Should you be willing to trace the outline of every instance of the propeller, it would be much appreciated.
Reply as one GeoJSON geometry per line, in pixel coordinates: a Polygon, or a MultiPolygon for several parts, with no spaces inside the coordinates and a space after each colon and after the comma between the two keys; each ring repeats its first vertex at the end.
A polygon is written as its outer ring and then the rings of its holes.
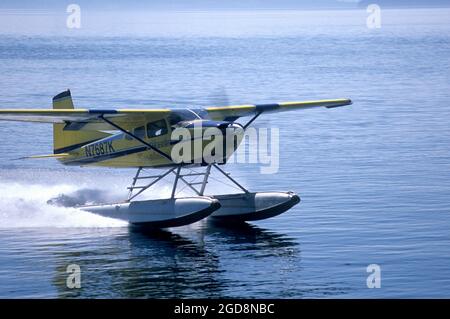
{"type": "Polygon", "coordinates": [[[214,90],[209,96],[207,100],[208,101],[208,105],[206,106],[226,106],[230,105],[229,98],[225,87],[224,86],[220,86],[214,90]]]}

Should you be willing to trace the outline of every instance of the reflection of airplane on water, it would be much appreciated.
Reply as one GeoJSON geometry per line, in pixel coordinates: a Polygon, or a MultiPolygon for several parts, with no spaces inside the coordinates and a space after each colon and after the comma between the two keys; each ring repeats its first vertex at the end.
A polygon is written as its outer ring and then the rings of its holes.
{"type": "MultiPolygon", "coordinates": [[[[263,263],[268,258],[280,260],[299,260],[300,249],[298,243],[283,234],[266,230],[253,225],[243,223],[231,228],[221,224],[207,222],[197,226],[202,228],[194,230],[185,228],[166,230],[156,229],[148,230],[138,227],[108,229],[100,242],[97,234],[93,234],[91,229],[62,229],[64,236],[70,233],[71,238],[83,238],[75,242],[48,248],[55,251],[53,260],[56,266],[53,283],[60,297],[69,297],[94,298],[107,296],[125,298],[221,298],[227,295],[229,289],[237,284],[222,264],[236,258],[251,264],[255,261],[253,256],[257,254],[263,263]],[[69,263],[77,263],[82,268],[82,289],[68,289],[66,285],[67,274],[66,269],[69,263]]],[[[244,270],[250,274],[256,270],[251,268],[244,270]]],[[[290,265],[298,271],[297,265],[290,265]]],[[[251,280],[245,284],[252,285],[251,280]]]]}

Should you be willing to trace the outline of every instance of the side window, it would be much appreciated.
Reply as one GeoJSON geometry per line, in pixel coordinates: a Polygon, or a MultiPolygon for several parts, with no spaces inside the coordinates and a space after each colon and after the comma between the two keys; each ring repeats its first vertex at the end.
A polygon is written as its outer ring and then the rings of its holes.
{"type": "Polygon", "coordinates": [[[133,134],[138,137],[142,139],[144,138],[145,134],[145,127],[143,126],[139,127],[138,127],[134,129],[133,134]]]}
{"type": "Polygon", "coordinates": [[[167,125],[165,120],[163,119],[164,120],[160,120],[153,122],[151,122],[147,124],[147,137],[150,138],[160,136],[168,133],[168,130],[167,125]]]}

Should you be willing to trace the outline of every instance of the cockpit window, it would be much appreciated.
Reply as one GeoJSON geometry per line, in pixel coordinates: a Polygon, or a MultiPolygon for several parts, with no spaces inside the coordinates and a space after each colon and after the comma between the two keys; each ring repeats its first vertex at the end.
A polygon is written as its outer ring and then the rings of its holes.
{"type": "Polygon", "coordinates": [[[171,126],[172,126],[184,120],[180,115],[176,114],[171,114],[169,117],[169,122],[171,126]]]}
{"type": "Polygon", "coordinates": [[[171,127],[175,125],[180,122],[187,121],[197,120],[201,118],[197,114],[191,110],[185,109],[175,109],[177,110],[172,110],[168,120],[171,127]]]}
{"type": "Polygon", "coordinates": [[[147,124],[147,137],[150,138],[160,136],[168,133],[168,130],[166,122],[164,119],[153,122],[151,122],[147,124]]]}

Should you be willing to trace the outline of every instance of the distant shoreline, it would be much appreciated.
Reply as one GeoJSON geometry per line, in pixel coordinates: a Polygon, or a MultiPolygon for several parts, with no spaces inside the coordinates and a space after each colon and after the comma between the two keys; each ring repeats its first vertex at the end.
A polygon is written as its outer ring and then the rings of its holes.
{"type": "MultiPolygon", "coordinates": [[[[293,11],[291,12],[306,11],[354,11],[365,10],[367,6],[359,6],[357,7],[332,7],[310,8],[307,7],[303,8],[221,8],[214,8],[206,9],[200,8],[196,9],[178,8],[141,8],[117,9],[109,8],[89,7],[83,10],[91,12],[116,12],[118,11],[126,13],[138,12],[142,13],[144,9],[154,13],[197,13],[240,12],[286,12],[293,11]]],[[[14,8],[4,8],[0,7],[0,14],[61,14],[61,11],[54,8],[22,8],[18,7],[14,8]]],[[[378,4],[382,9],[389,10],[406,10],[429,9],[449,9],[450,5],[446,6],[414,6],[410,7],[404,6],[387,6],[378,4]]]]}

